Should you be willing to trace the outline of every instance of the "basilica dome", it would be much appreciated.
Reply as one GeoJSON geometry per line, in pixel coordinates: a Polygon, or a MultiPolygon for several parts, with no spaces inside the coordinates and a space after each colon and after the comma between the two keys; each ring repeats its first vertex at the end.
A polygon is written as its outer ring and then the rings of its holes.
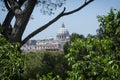
{"type": "Polygon", "coordinates": [[[59,29],[57,33],[57,36],[56,36],[58,40],[65,40],[69,39],[69,32],[65,27],[64,22],[61,27],[59,29]]]}

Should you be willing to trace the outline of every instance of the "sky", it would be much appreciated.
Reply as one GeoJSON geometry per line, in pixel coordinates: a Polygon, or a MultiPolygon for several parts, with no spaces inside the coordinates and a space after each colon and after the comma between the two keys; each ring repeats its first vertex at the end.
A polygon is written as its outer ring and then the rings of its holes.
{"type": "MultiPolygon", "coordinates": [[[[96,31],[99,27],[99,23],[97,19],[97,16],[100,15],[107,15],[111,8],[116,8],[114,9],[120,10],[120,0],[95,0],[87,6],[83,8],[83,9],[78,12],[75,13],[61,18],[57,21],[51,25],[46,29],[38,34],[31,39],[39,40],[42,39],[46,39],[46,38],[48,39],[52,37],[52,38],[56,38],[56,33],[57,35],[58,30],[64,22],[66,28],[67,28],[70,34],[75,33],[81,34],[85,36],[87,36],[89,34],[95,35],[96,33],[96,31]]],[[[37,6],[32,14],[32,15],[34,19],[29,21],[29,22],[23,36],[23,39],[29,34],[38,28],[45,24],[51,20],[56,16],[64,9],[62,8],[58,8],[55,12],[54,10],[55,14],[53,15],[44,15],[40,12],[40,8],[38,7],[37,6]]],[[[74,9],[78,7],[83,4],[83,1],[85,0],[67,0],[65,4],[63,5],[66,7],[66,11],[69,11],[74,9]]],[[[0,11],[0,23],[2,23],[7,13],[7,12],[0,11]]],[[[14,24],[14,20],[13,19],[12,24],[14,24]]]]}

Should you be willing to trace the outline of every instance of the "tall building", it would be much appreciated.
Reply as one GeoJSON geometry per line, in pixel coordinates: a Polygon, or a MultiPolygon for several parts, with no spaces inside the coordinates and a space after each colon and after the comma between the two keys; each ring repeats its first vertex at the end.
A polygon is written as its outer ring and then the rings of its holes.
{"type": "Polygon", "coordinates": [[[21,50],[26,53],[28,52],[32,52],[47,51],[63,51],[63,47],[66,41],[67,42],[69,39],[69,32],[65,27],[64,22],[62,25],[58,30],[57,34],[56,35],[56,39],[53,38],[40,40],[29,40],[26,44],[21,47],[21,50]]]}

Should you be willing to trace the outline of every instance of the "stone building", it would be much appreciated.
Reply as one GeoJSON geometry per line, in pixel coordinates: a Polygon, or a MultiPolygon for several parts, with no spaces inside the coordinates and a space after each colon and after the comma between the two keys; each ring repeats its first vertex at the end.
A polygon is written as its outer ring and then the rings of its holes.
{"type": "Polygon", "coordinates": [[[63,47],[65,43],[65,42],[69,40],[69,32],[65,27],[64,22],[62,25],[58,30],[56,37],[56,39],[53,38],[40,40],[29,40],[26,44],[21,47],[22,52],[26,52],[24,53],[29,52],[33,52],[48,51],[63,51],[63,47]]]}

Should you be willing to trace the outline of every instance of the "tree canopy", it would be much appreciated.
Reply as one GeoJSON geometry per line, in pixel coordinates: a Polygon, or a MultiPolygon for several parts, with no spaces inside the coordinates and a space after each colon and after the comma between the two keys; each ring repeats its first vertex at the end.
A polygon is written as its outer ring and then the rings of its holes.
{"type": "Polygon", "coordinates": [[[70,79],[75,80],[119,80],[120,78],[120,58],[120,52],[119,39],[119,35],[120,31],[119,30],[120,26],[119,23],[120,19],[119,14],[120,16],[120,11],[116,11],[112,9],[111,9],[108,15],[100,16],[98,16],[98,20],[100,23],[100,28],[96,31],[98,31],[98,34],[97,35],[93,37],[94,36],[87,36],[85,40],[79,38],[71,43],[70,47],[69,48],[69,54],[66,55],[66,56],[68,60],[70,66],[71,64],[72,70],[68,72],[70,79]]]}

